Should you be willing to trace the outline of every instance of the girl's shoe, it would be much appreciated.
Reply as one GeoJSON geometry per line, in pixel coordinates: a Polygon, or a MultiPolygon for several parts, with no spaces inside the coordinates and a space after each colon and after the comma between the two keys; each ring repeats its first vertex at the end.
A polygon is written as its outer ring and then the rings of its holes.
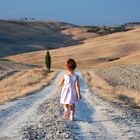
{"type": "Polygon", "coordinates": [[[72,115],[70,115],[70,120],[72,121],[76,121],[75,117],[72,115]]]}
{"type": "Polygon", "coordinates": [[[64,119],[69,119],[69,111],[67,110],[64,111],[64,117],[63,115],[64,119]]]}

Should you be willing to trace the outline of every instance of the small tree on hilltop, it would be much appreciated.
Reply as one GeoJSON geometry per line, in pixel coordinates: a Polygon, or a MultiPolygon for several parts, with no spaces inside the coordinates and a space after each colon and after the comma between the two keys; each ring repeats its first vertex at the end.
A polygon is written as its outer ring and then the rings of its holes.
{"type": "Polygon", "coordinates": [[[46,67],[48,71],[49,72],[50,72],[51,66],[51,57],[49,51],[46,52],[45,61],[46,67]]]}

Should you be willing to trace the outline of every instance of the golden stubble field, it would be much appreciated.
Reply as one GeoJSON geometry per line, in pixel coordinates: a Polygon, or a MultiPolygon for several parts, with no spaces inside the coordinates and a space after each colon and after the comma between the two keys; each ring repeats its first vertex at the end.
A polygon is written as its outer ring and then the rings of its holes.
{"type": "Polygon", "coordinates": [[[47,69],[35,68],[33,69],[22,70],[18,72],[14,75],[6,78],[6,79],[0,81],[0,88],[1,86],[0,93],[0,104],[2,104],[8,101],[9,101],[25,96],[35,92],[35,91],[39,90],[48,85],[52,82],[53,78],[55,77],[57,72],[53,72],[49,73],[45,70],[47,69]]]}
{"type": "MultiPolygon", "coordinates": [[[[66,48],[62,48],[53,50],[50,51],[52,58],[52,67],[55,68],[59,68],[59,69],[64,67],[64,64],[67,58],[75,58],[78,64],[79,68],[83,68],[87,69],[92,68],[105,67],[118,66],[132,64],[139,64],[140,62],[140,28],[139,26],[134,28],[134,29],[127,32],[124,32],[116,33],[104,36],[94,37],[89,37],[91,38],[85,40],[84,43],[76,46],[71,46],[66,48]]],[[[17,55],[9,57],[7,57],[7,59],[27,64],[34,64],[42,66],[44,66],[44,58],[46,51],[37,51],[39,52],[26,53],[21,55],[17,55]]]]}

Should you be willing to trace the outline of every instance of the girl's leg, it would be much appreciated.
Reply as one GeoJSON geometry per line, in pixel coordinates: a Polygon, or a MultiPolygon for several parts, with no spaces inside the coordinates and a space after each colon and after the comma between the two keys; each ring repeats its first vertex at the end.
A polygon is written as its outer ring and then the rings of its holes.
{"type": "Polygon", "coordinates": [[[75,120],[74,116],[75,112],[75,104],[70,104],[70,120],[74,121],[75,120]]]}
{"type": "Polygon", "coordinates": [[[68,108],[68,104],[64,104],[63,106],[65,112],[66,109],[67,111],[69,107],[68,108]]]}
{"type": "Polygon", "coordinates": [[[68,119],[69,117],[69,113],[68,108],[69,108],[68,104],[64,104],[63,106],[64,110],[64,119],[68,119]]]}

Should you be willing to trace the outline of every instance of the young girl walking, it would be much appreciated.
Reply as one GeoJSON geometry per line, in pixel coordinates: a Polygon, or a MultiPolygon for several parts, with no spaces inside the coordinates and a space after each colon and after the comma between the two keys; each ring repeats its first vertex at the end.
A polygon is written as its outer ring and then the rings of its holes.
{"type": "Polygon", "coordinates": [[[67,60],[66,67],[66,73],[61,79],[58,85],[59,86],[63,85],[62,91],[61,92],[61,96],[60,103],[62,103],[64,108],[64,119],[71,119],[69,120],[74,121],[76,120],[74,116],[75,112],[75,103],[81,99],[80,89],[79,84],[78,75],[75,74],[74,71],[75,70],[77,66],[75,60],[70,58],[70,59],[67,60]],[[69,110],[70,108],[70,112],[69,110]]]}

